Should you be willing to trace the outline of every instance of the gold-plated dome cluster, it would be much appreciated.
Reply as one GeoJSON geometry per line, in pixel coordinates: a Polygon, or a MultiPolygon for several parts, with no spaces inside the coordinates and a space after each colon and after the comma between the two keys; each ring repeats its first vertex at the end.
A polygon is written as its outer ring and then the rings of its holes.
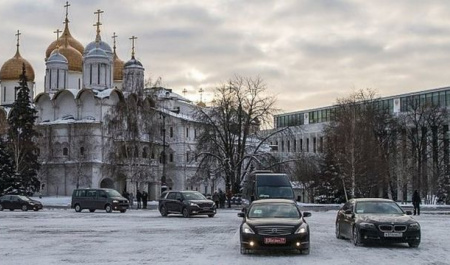
{"type": "Polygon", "coordinates": [[[123,75],[124,61],[123,61],[117,56],[116,49],[116,38],[118,37],[115,32],[114,32],[112,37],[114,41],[113,46],[114,60],[113,65],[114,67],[113,80],[117,81],[122,80],[123,80],[123,75]]]}
{"type": "MultiPolygon", "coordinates": [[[[68,46],[71,46],[81,54],[84,52],[84,48],[82,44],[79,41],[72,37],[67,25],[69,23],[66,23],[66,25],[61,37],[51,43],[48,47],[46,51],[46,59],[49,59],[48,58],[51,54],[57,47],[61,47],[65,46],[66,40],[67,39],[68,46]]],[[[69,61],[70,62],[70,58],[67,58],[69,61]]]]}

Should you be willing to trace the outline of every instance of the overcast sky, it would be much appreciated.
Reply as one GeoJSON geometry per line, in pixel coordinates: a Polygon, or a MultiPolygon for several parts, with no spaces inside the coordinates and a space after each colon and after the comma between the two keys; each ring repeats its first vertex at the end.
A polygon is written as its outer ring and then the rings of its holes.
{"type": "MultiPolygon", "coordinates": [[[[335,103],[337,98],[346,96],[358,89],[371,88],[377,90],[380,96],[387,96],[446,86],[450,85],[450,1],[397,0],[373,1],[311,0],[205,0],[201,1],[147,0],[71,0],[69,11],[70,29],[73,36],[84,45],[94,40],[96,17],[93,13],[98,9],[103,10],[101,32],[102,39],[113,46],[112,37],[114,31],[117,35],[117,49],[119,57],[126,62],[131,56],[131,36],[137,36],[136,55],[146,69],[146,78],[162,78],[163,85],[180,94],[187,88],[186,96],[193,101],[200,100],[199,89],[204,88],[203,101],[210,99],[214,88],[236,75],[251,77],[261,77],[267,85],[269,94],[276,96],[279,108],[286,112],[326,106],[335,103]]],[[[0,64],[13,57],[16,47],[16,30],[22,31],[20,49],[22,56],[30,62],[35,70],[37,91],[42,93],[45,64],[44,59],[46,49],[56,37],[53,30],[62,29],[65,16],[64,0],[0,0],[0,64]]]]}

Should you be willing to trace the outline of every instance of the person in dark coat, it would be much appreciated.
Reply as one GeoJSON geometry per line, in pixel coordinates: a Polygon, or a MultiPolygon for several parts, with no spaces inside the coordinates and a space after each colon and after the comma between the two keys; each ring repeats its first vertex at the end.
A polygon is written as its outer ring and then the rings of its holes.
{"type": "Polygon", "coordinates": [[[136,197],[137,205],[137,209],[140,209],[141,208],[141,204],[142,194],[139,190],[137,190],[136,197]]]}
{"type": "Polygon", "coordinates": [[[224,192],[220,189],[219,190],[219,200],[220,208],[224,208],[226,199],[226,196],[224,192]]]}
{"type": "Polygon", "coordinates": [[[417,190],[415,190],[412,197],[412,201],[414,208],[413,214],[416,215],[417,212],[417,215],[420,215],[420,209],[421,199],[419,194],[417,190]]]}
{"type": "Polygon", "coordinates": [[[146,209],[147,207],[147,203],[148,195],[146,191],[143,191],[142,194],[142,199],[143,209],[146,209]]]}
{"type": "Polygon", "coordinates": [[[215,191],[212,196],[212,200],[215,202],[216,206],[216,208],[219,208],[219,202],[220,198],[219,197],[219,193],[216,191],[215,191]]]}

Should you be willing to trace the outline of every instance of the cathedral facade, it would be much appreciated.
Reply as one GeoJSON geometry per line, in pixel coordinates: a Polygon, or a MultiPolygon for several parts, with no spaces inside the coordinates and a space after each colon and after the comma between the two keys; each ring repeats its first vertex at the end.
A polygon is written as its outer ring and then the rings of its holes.
{"type": "MultiPolygon", "coordinates": [[[[70,34],[67,4],[66,9],[65,28],[61,35],[53,42],[46,48],[44,90],[33,98],[33,103],[38,115],[36,125],[41,135],[38,141],[41,168],[38,174],[42,195],[56,195],[69,196],[76,187],[108,188],[135,193],[138,189],[148,191],[150,199],[156,199],[163,188],[184,189],[195,189],[207,193],[208,182],[201,187],[188,184],[189,180],[196,172],[195,152],[197,125],[191,115],[197,105],[168,89],[160,87],[146,88],[144,76],[145,69],[140,61],[135,58],[134,45],[134,36],[130,39],[133,41],[131,58],[125,62],[119,59],[116,52],[115,35],[113,49],[109,44],[102,40],[100,28],[100,10],[94,13],[98,16],[95,40],[84,46],[70,34]],[[126,115],[130,120],[114,120],[123,127],[113,128],[113,118],[125,106],[139,106],[132,109],[138,113],[134,116],[126,115]],[[132,124],[136,124],[141,130],[132,136],[132,124]]],[[[30,90],[35,90],[34,79],[34,71],[29,62],[22,57],[19,51],[19,31],[15,56],[4,63],[0,71],[1,116],[4,121],[16,96],[16,88],[24,63],[30,90]]],[[[131,107],[126,108],[131,114],[131,107]]]]}

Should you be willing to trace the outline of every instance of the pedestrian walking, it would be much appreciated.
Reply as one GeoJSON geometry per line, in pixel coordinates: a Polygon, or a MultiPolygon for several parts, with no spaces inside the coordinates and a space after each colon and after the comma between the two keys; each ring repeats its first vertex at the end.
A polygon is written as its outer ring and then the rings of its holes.
{"type": "Polygon", "coordinates": [[[219,190],[219,200],[220,208],[224,208],[226,197],[225,193],[220,189],[219,190]]]}
{"type": "Polygon", "coordinates": [[[228,208],[231,208],[231,202],[232,194],[231,189],[228,189],[226,193],[226,195],[228,203],[228,208]]]}
{"type": "Polygon", "coordinates": [[[142,194],[142,199],[143,209],[147,209],[147,203],[148,195],[146,191],[143,191],[142,194]]]}
{"type": "Polygon", "coordinates": [[[215,203],[216,204],[216,208],[219,208],[219,199],[220,201],[219,195],[217,191],[216,190],[213,194],[212,199],[215,203]]]}
{"type": "Polygon", "coordinates": [[[420,215],[420,209],[421,199],[419,194],[417,190],[415,190],[412,197],[412,201],[414,209],[413,213],[415,216],[417,212],[417,215],[420,215]]]}
{"type": "Polygon", "coordinates": [[[133,193],[130,192],[129,195],[129,199],[130,209],[133,209],[133,207],[134,201],[133,203],[134,198],[133,193]]]}
{"type": "Polygon", "coordinates": [[[138,190],[137,189],[136,197],[137,205],[137,209],[141,209],[141,205],[142,193],[138,190]]]}

